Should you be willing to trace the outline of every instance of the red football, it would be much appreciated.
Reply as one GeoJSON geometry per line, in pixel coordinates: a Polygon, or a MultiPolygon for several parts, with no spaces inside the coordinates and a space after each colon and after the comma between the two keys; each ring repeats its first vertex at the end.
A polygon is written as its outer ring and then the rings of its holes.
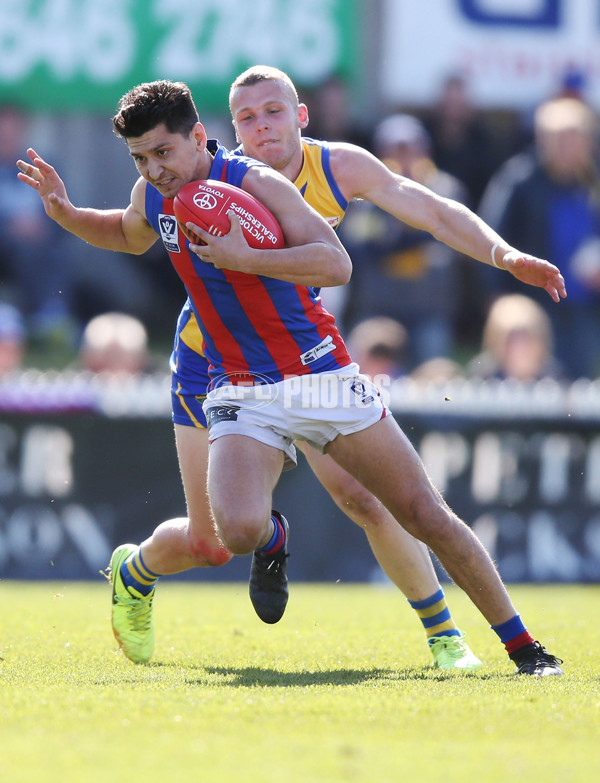
{"type": "Polygon", "coordinates": [[[180,189],[174,200],[174,212],[180,228],[187,238],[195,244],[205,244],[185,226],[191,221],[213,235],[222,236],[230,231],[230,221],[227,215],[227,210],[232,210],[240,217],[242,230],[249,245],[254,248],[281,248],[285,246],[282,230],[273,214],[259,201],[249,193],[233,185],[215,180],[198,180],[187,184],[180,189]]]}

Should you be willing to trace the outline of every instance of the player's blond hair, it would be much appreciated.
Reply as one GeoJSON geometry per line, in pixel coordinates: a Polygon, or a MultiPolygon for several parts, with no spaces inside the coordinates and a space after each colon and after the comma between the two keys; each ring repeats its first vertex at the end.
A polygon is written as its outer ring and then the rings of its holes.
{"type": "Polygon", "coordinates": [[[296,107],[299,103],[299,97],[295,86],[292,80],[286,73],[275,67],[263,65],[256,65],[250,67],[238,76],[232,83],[229,94],[229,105],[231,110],[233,94],[237,88],[251,86],[264,81],[278,81],[282,83],[288,91],[293,102],[296,107]]]}

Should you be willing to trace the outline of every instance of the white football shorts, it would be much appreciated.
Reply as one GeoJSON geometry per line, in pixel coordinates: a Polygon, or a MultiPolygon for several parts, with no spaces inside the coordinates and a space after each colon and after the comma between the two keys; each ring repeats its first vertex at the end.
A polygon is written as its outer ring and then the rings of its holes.
{"type": "Polygon", "coordinates": [[[339,435],[347,435],[366,429],[390,413],[383,401],[380,392],[367,376],[361,375],[358,365],[353,363],[336,372],[292,377],[279,382],[249,385],[222,385],[209,392],[203,406],[208,425],[210,442],[229,433],[244,435],[281,450],[286,454],[286,469],[298,464],[293,440],[305,440],[321,452],[339,435]]]}

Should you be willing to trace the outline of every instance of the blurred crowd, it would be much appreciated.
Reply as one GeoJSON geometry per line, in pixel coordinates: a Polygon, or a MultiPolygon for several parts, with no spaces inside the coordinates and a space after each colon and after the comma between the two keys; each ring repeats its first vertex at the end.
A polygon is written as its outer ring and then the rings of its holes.
{"type": "MultiPolygon", "coordinates": [[[[562,270],[569,297],[556,306],[543,291],[519,285],[511,276],[462,256],[425,233],[406,226],[367,201],[352,204],[339,230],[355,268],[348,286],[323,291],[324,305],[334,313],[357,359],[368,375],[412,376],[425,382],[456,377],[572,380],[580,377],[597,378],[600,372],[600,186],[597,115],[588,102],[583,74],[568,72],[553,95],[543,97],[532,113],[486,112],[473,103],[467,78],[453,73],[440,86],[438,100],[425,111],[399,107],[369,127],[352,120],[349,86],[337,76],[300,96],[310,108],[308,136],[355,143],[369,149],[391,169],[475,210],[514,247],[552,261],[562,270]]],[[[168,352],[184,291],[159,246],[149,259],[114,257],[93,271],[94,264],[82,262],[76,247],[45,214],[37,194],[17,181],[15,161],[26,153],[30,117],[16,105],[0,106],[0,377],[33,365],[135,374],[168,369],[168,352]]]]}
{"type": "MultiPolygon", "coordinates": [[[[544,291],[524,286],[511,276],[461,256],[424,233],[408,227],[365,200],[351,205],[339,231],[355,266],[350,284],[332,296],[324,290],[324,303],[334,310],[347,336],[359,325],[379,333],[380,318],[393,319],[406,330],[401,359],[395,375],[410,375],[425,382],[453,377],[512,379],[531,381],[549,377],[566,382],[600,376],[600,186],[598,116],[587,99],[584,75],[569,68],[554,94],[543,98],[531,113],[488,113],[473,105],[466,77],[452,73],[440,87],[438,100],[425,112],[393,111],[374,126],[367,144],[346,132],[345,138],[364,144],[393,170],[475,210],[513,246],[557,264],[565,279],[569,298],[556,305],[544,291]]],[[[338,121],[338,138],[344,138],[344,124],[338,121]]],[[[390,328],[390,343],[396,340],[390,328]]]]}

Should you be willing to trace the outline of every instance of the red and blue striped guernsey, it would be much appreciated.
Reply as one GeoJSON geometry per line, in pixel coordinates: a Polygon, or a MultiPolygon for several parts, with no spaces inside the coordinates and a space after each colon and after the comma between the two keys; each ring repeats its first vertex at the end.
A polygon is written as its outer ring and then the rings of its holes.
{"type": "MultiPolygon", "coordinates": [[[[334,372],[352,362],[332,316],[322,306],[316,289],[267,277],[216,268],[189,251],[189,243],[179,230],[174,216],[172,199],[164,199],[153,186],[146,183],[146,215],[149,222],[161,237],[176,270],[184,283],[204,339],[204,353],[209,362],[209,374],[213,382],[225,375],[242,381],[277,382],[287,377],[315,373],[334,372]]],[[[224,181],[239,187],[249,167],[265,165],[248,158],[231,153],[214,140],[209,140],[209,150],[215,156],[208,178],[224,181]]]]}

